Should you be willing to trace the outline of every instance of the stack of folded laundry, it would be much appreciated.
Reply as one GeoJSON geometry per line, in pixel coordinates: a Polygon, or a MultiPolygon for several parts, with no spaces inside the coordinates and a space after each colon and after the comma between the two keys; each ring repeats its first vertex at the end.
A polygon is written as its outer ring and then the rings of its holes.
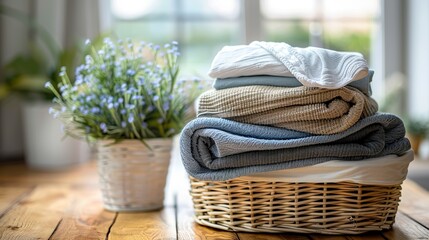
{"type": "Polygon", "coordinates": [[[249,45],[231,46],[224,47],[214,58],[209,75],[215,79],[214,88],[202,94],[199,99],[197,118],[187,124],[181,135],[181,155],[186,170],[193,178],[211,181],[222,181],[238,177],[267,178],[288,178],[292,181],[310,181],[329,179],[357,181],[364,179],[366,183],[383,184],[396,184],[405,178],[409,162],[413,159],[409,141],[405,137],[404,125],[400,118],[391,114],[378,112],[378,105],[372,97],[370,84],[374,72],[368,69],[367,63],[360,53],[340,52],[319,48],[296,48],[284,43],[254,42],[249,45]]]}

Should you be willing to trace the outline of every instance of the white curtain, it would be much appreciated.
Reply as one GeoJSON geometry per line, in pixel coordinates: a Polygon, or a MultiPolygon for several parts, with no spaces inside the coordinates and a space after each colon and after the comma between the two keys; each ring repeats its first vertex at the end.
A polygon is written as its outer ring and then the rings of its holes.
{"type": "MultiPolygon", "coordinates": [[[[39,24],[43,26],[52,37],[59,48],[69,47],[87,38],[93,38],[100,34],[100,32],[106,28],[106,22],[110,13],[106,9],[109,0],[4,0],[0,0],[1,4],[18,10],[34,17],[39,24]]],[[[17,98],[10,98],[0,103],[0,160],[23,155],[23,141],[21,109],[21,101],[17,98]]],[[[0,60],[1,66],[18,54],[22,54],[29,50],[29,44],[31,41],[31,36],[37,36],[26,25],[12,18],[3,16],[0,19],[0,60]]],[[[46,44],[42,42],[41,38],[36,37],[38,45],[46,50],[46,44]]]]}

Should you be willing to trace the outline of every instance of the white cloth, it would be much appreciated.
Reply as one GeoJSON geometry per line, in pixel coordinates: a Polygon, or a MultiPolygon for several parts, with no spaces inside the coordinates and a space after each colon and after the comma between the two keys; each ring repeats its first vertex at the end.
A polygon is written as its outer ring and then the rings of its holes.
{"type": "Polygon", "coordinates": [[[304,86],[326,88],[333,89],[340,88],[355,80],[362,79],[368,75],[368,66],[366,61],[360,53],[348,52],[340,52],[321,48],[311,47],[304,48],[292,47],[286,43],[264,42],[255,41],[249,45],[227,46],[223,47],[215,57],[208,73],[210,77],[217,78],[224,78],[244,76],[263,75],[283,76],[296,77],[304,86]]]}
{"type": "Polygon", "coordinates": [[[394,185],[401,184],[406,177],[409,163],[414,159],[413,151],[411,149],[401,156],[389,155],[377,158],[355,161],[334,160],[319,164],[306,167],[274,171],[254,174],[240,177],[241,180],[252,181],[256,180],[261,181],[286,182],[297,182],[306,183],[341,182],[345,181],[363,184],[386,185],[394,185]]]}

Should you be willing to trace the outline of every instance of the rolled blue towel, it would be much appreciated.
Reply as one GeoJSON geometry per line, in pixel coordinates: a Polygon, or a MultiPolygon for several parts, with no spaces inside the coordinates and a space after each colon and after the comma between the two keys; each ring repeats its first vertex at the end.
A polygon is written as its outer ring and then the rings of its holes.
{"type": "Polygon", "coordinates": [[[316,135],[280,128],[247,124],[220,118],[197,118],[187,124],[183,130],[180,137],[181,153],[183,163],[189,175],[201,180],[222,181],[253,173],[308,166],[328,161],[333,159],[340,160],[360,160],[393,154],[400,155],[410,149],[410,142],[404,137],[405,129],[402,121],[394,115],[385,113],[378,113],[372,116],[362,119],[349,129],[340,133],[328,135],[316,135]]]}

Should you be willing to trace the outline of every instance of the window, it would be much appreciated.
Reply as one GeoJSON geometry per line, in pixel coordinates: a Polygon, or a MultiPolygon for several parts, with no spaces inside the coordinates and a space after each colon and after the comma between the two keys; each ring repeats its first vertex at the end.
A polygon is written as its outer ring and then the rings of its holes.
{"type": "Polygon", "coordinates": [[[260,6],[263,19],[263,38],[269,41],[283,41],[295,46],[299,46],[304,47],[309,45],[343,51],[356,51],[361,52],[369,61],[371,52],[371,37],[374,30],[379,22],[379,1],[373,0],[363,0],[359,1],[349,0],[299,0],[301,1],[287,0],[280,1],[272,0],[260,0],[260,6]]]}
{"type": "Polygon", "coordinates": [[[159,43],[165,43],[175,40],[180,43],[182,73],[200,76],[203,78],[207,78],[206,74],[215,55],[224,45],[232,45],[239,44],[240,40],[239,22],[240,12],[239,0],[147,0],[143,1],[139,0],[111,0],[111,9],[113,16],[113,29],[116,35],[121,38],[129,37],[159,43]]]}
{"type": "Polygon", "coordinates": [[[372,34],[379,25],[380,0],[363,0],[359,1],[349,0],[281,0],[178,0],[111,0],[111,9],[113,16],[113,30],[120,38],[131,37],[161,43],[175,40],[179,41],[182,54],[182,72],[207,78],[206,74],[212,59],[222,46],[241,44],[255,40],[286,42],[294,46],[304,47],[309,45],[343,51],[359,51],[371,62],[371,47],[373,40],[372,34]],[[243,17],[245,9],[250,12],[247,17],[243,17]],[[249,21],[255,19],[259,20],[260,24],[249,21]],[[247,36],[255,36],[254,39],[245,39],[247,36]],[[245,30],[250,31],[257,34],[248,34],[245,30]]]}

